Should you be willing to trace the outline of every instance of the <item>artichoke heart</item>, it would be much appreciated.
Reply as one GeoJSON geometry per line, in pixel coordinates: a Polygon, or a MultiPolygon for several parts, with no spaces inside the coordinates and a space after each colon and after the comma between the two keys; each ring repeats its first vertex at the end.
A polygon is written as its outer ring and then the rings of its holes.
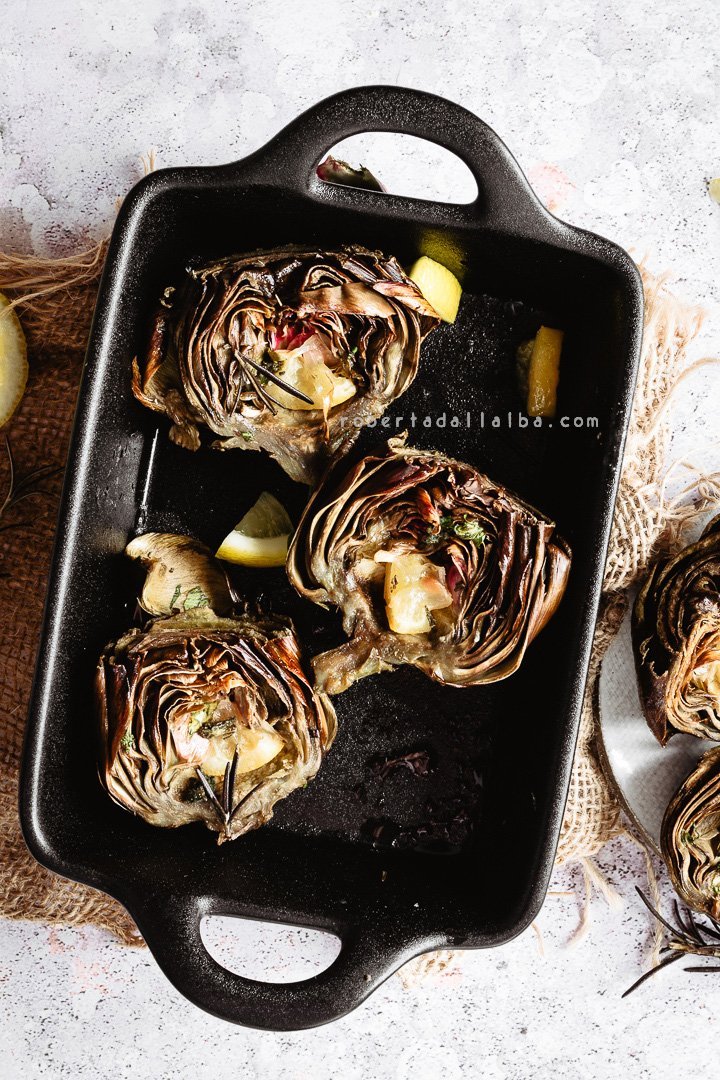
{"type": "Polygon", "coordinates": [[[554,523],[470,466],[437,453],[408,448],[404,437],[390,440],[386,449],[350,465],[337,461],[309,502],[289,548],[287,568],[290,581],[301,595],[320,604],[333,604],[340,609],[349,643],[315,658],[317,685],[330,694],[340,693],[360,677],[403,664],[413,665],[440,683],[462,687],[504,679],[517,669],[528,646],[552,616],[562,598],[572,559],[568,545],[556,534],[554,523]]]}
{"type": "MultiPolygon", "coordinates": [[[[133,629],[103,651],[96,673],[95,690],[101,733],[100,779],[115,802],[154,825],[171,828],[198,820],[219,834],[219,842],[234,838],[269,821],[276,803],[315,776],[335,734],[335,713],[327,697],[316,692],[307,673],[292,623],[281,617],[258,614],[218,615],[207,602],[169,615],[169,606],[144,628],[133,629]]],[[[187,581],[188,565],[198,573],[198,544],[164,534],[149,534],[132,543],[143,548],[153,573],[152,551],[180,553],[177,564],[166,564],[165,574],[187,581]]],[[[219,568],[208,552],[205,557],[212,573],[219,574],[219,568]]]]}
{"type": "Polygon", "coordinates": [[[166,291],[155,319],[147,351],[133,362],[132,391],[142,404],[170,418],[170,438],[189,449],[198,449],[202,429],[216,434],[215,447],[264,450],[274,457],[293,479],[310,484],[316,481],[333,455],[347,451],[365,425],[379,418],[416,378],[421,341],[441,320],[395,259],[357,246],[331,251],[292,247],[231,257],[189,270],[179,288],[166,291]]]}
{"type": "Polygon", "coordinates": [[[696,768],[681,786],[671,801],[664,816],[661,835],[662,850],[674,887],[685,903],[694,910],[720,921],[720,747],[715,747],[705,754],[696,768]]]}
{"type": "Polygon", "coordinates": [[[709,523],[699,540],[676,555],[660,559],[652,567],[637,596],[633,611],[632,632],[636,668],[641,701],[648,725],[663,746],[677,731],[720,741],[720,514],[709,523]]]}

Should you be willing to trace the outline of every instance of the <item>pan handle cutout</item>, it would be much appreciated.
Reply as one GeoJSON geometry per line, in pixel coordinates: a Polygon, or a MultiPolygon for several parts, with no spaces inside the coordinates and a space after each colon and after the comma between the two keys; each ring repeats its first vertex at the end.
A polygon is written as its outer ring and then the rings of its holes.
{"type": "MultiPolygon", "coordinates": [[[[387,132],[370,132],[352,136],[331,147],[329,156],[356,167],[367,167],[386,190],[387,194],[461,205],[467,205],[476,201],[479,193],[477,180],[466,164],[452,152],[439,145],[413,135],[387,132]]],[[[326,183],[342,183],[342,180],[332,180],[321,177],[326,183]]]]}
{"type": "MultiPolygon", "coordinates": [[[[482,223],[488,226],[545,239],[560,227],[538,200],[512,154],[493,130],[466,108],[437,96],[409,88],[382,85],[354,87],[325,99],[302,114],[261,149],[241,163],[245,175],[256,170],[258,182],[290,186],[321,201],[377,213],[386,212],[388,200],[411,201],[413,216],[438,221],[438,206],[447,223],[482,223]],[[317,166],[337,143],[352,136],[369,132],[390,132],[409,135],[435,143],[457,156],[469,169],[478,187],[477,197],[468,203],[438,203],[324,182],[316,174],[317,166]]],[[[234,166],[225,167],[230,173],[234,166]]]]}
{"type": "Polygon", "coordinates": [[[230,960],[223,955],[221,963],[212,955],[203,937],[202,922],[211,915],[243,917],[242,904],[223,899],[170,895],[163,893],[144,898],[142,905],[132,904],[132,912],[142,935],[162,970],[178,991],[199,1007],[218,1017],[237,1024],[274,1031],[289,1031],[315,1027],[341,1017],[356,1007],[398,968],[425,948],[441,947],[446,941],[427,942],[422,936],[416,941],[409,940],[398,927],[377,921],[373,924],[317,927],[339,939],[339,948],[333,960],[324,969],[298,979],[296,969],[292,973],[294,982],[273,982],[240,974],[225,966],[230,960]]]}
{"type": "Polygon", "coordinates": [[[231,972],[261,982],[280,984],[312,978],[327,969],[337,958],[341,950],[341,941],[336,935],[313,928],[219,915],[202,918],[200,928],[203,944],[214,960],[231,972]]]}

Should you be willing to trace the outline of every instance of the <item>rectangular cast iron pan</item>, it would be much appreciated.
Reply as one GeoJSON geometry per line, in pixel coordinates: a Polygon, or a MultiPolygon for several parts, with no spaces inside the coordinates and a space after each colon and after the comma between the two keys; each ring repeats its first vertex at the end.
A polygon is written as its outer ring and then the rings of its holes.
{"type": "MultiPolygon", "coordinates": [[[[27,731],[21,791],[21,820],[30,851],[49,869],[107,892],[126,905],[165,974],[188,999],[222,1018],[264,1029],[296,1029],[328,1022],[358,1005],[401,964],[427,949],[492,947],[508,941],[535,918],[547,890],[567,792],[642,332],[642,290],[634,264],[618,246],[556,220],[540,205],[508,150],[490,128],[462,107],[418,91],[376,85],[343,92],[310,109],[255,154],[225,167],[168,169],[147,176],[129,194],[117,219],[99,294],[75,421],[27,731]],[[468,690],[442,688],[411,669],[367,679],[336,700],[340,733],[315,782],[280,804],[270,825],[220,848],[200,825],[174,831],[153,828],[114,805],[98,784],[91,688],[98,652],[132,623],[137,584],[122,552],[131,536],[150,529],[191,533],[214,547],[263,489],[274,491],[297,517],[307,494],[264,455],[203,449],[194,455],[168,443],[164,421],[137,405],[130,393],[130,361],[145,343],[151,311],[165,286],[179,278],[188,261],[290,242],[378,247],[407,265],[421,252],[437,259],[461,277],[465,291],[458,323],[437,330],[425,343],[417,382],[389,411],[393,429],[419,417],[410,441],[438,448],[478,466],[554,517],[575,552],[569,588],[556,616],[532,646],[520,671],[504,682],[468,690]],[[314,175],[318,162],[338,140],[372,129],[402,132],[433,141],[460,156],[477,179],[478,199],[466,205],[444,204],[325,184],[314,175]],[[333,965],[308,981],[269,985],[227,971],[208,954],[200,935],[201,920],[214,913],[312,926],[338,934],[343,947],[333,965]],[[566,329],[558,414],[598,418],[598,428],[492,426],[492,416],[523,411],[514,376],[514,348],[542,322],[566,329]],[[379,780],[374,763],[414,749],[428,750],[432,769],[425,778],[400,767],[379,780]],[[447,426],[424,428],[420,418],[444,415],[447,426]],[[450,425],[471,411],[471,427],[450,425]]],[[[338,639],[338,620],[294,596],[281,570],[241,574],[240,588],[293,615],[312,652],[338,639]]],[[[379,426],[362,437],[368,448],[389,434],[379,426]]]]}

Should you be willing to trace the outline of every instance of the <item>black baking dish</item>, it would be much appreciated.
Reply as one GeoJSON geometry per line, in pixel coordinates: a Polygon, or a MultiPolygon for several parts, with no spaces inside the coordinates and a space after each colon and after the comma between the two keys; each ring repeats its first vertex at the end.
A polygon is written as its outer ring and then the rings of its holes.
{"type": "MultiPolygon", "coordinates": [[[[510,940],[534,919],[545,895],[564,809],[642,332],[642,288],[628,254],[607,241],[556,220],[540,205],[502,141],[469,111],[434,96],[394,87],[369,87],[338,94],[309,110],[255,154],[231,166],[163,170],[147,177],[130,192],[117,219],[101,286],[77,409],[27,732],[20,811],[26,841],[37,859],[55,872],[104,890],[126,905],[167,977],[193,1002],[230,1021],[271,1029],[307,1028],[340,1016],[359,1003],[403,962],[429,948],[494,946],[510,940]],[[366,680],[337,699],[340,734],[316,781],[280,804],[270,825],[222,847],[199,825],[175,831],[155,829],[113,805],[97,782],[91,684],[98,651],[132,623],[135,584],[122,553],[129,537],[150,529],[187,532],[215,546],[263,488],[274,491],[296,515],[307,494],[261,454],[185,451],[168,443],[164,422],[135,403],[130,392],[130,361],[145,340],[151,310],[162,290],[191,260],[292,242],[377,247],[407,263],[422,252],[438,259],[461,277],[465,290],[460,318],[427,339],[416,384],[391,410],[390,417],[432,416],[433,428],[418,421],[410,439],[468,460],[554,517],[575,552],[569,587],[558,613],[531,648],[519,672],[504,682],[469,690],[444,689],[410,669],[366,680]],[[442,204],[322,183],[314,169],[327,150],[346,136],[373,129],[409,133],[441,144],[465,160],[478,182],[478,200],[466,205],[442,204]],[[200,936],[200,921],[207,914],[227,914],[318,927],[339,935],[342,951],[326,972],[294,984],[261,984],[225,970],[208,955],[200,936]],[[543,321],[566,329],[559,413],[573,418],[569,427],[519,428],[513,351],[543,321]],[[401,768],[381,782],[372,763],[419,747],[429,750],[432,768],[426,778],[401,768]]],[[[248,571],[240,585],[293,614],[311,649],[323,648],[335,633],[335,620],[293,596],[281,570],[255,578],[248,571]]],[[[388,433],[379,427],[363,436],[368,446],[388,433]]]]}

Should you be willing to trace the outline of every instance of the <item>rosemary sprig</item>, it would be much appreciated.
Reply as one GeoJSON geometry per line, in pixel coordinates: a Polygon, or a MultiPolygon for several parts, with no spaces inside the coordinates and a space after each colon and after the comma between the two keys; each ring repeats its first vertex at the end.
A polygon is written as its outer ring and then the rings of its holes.
{"type": "Polygon", "coordinates": [[[231,761],[227,763],[224,774],[221,798],[218,797],[212,785],[200,767],[196,767],[198,778],[211,804],[221,821],[226,832],[240,808],[244,805],[253,793],[255,788],[251,789],[240,801],[233,805],[233,801],[236,773],[238,761],[238,751],[236,750],[231,761]]]}
{"type": "MultiPolygon", "coordinates": [[[[275,406],[284,407],[265,388],[260,381],[261,377],[267,383],[272,383],[284,390],[288,394],[310,405],[315,404],[311,398],[285,381],[269,366],[265,366],[258,363],[244,352],[237,349],[231,349],[232,353],[240,365],[242,373],[248,385],[262,403],[272,414],[276,415],[275,406]]],[[[240,387],[235,407],[239,401],[240,387]]],[[[225,347],[230,351],[230,345],[225,347]]]]}
{"type": "MultiPolygon", "coordinates": [[[[275,406],[280,407],[280,403],[270,395],[260,381],[257,374],[251,367],[245,365],[243,371],[246,382],[250,389],[273,416],[277,415],[277,410],[275,406]]],[[[233,413],[240,401],[241,394],[243,391],[241,386],[238,391],[237,399],[233,411],[233,413]]]]}
{"type": "MultiPolygon", "coordinates": [[[[636,890],[641,899],[652,915],[667,931],[668,941],[660,950],[661,959],[658,964],[644,974],[623,993],[622,997],[628,996],[654,974],[674,962],[690,955],[720,959],[720,923],[708,915],[706,923],[697,922],[697,917],[688,907],[682,912],[676,900],[673,905],[676,924],[675,926],[658,912],[641,890],[636,885],[636,890]]],[[[691,966],[684,969],[689,972],[719,972],[720,967],[712,966],[691,966]]]]}
{"type": "Polygon", "coordinates": [[[274,372],[269,368],[261,365],[248,356],[243,355],[243,361],[276,385],[291,395],[308,404],[313,405],[315,404],[312,398],[297,389],[282,379],[274,372]]]}
{"type": "MultiPolygon", "coordinates": [[[[11,445],[7,435],[4,435],[5,447],[8,462],[9,478],[8,487],[4,498],[0,506],[0,519],[7,513],[15,509],[23,500],[36,495],[49,496],[50,493],[37,487],[40,482],[62,471],[61,467],[48,465],[37,467],[19,480],[17,478],[11,445]]],[[[15,528],[24,527],[30,523],[22,521],[8,522],[0,522],[0,532],[15,528]]]]}

